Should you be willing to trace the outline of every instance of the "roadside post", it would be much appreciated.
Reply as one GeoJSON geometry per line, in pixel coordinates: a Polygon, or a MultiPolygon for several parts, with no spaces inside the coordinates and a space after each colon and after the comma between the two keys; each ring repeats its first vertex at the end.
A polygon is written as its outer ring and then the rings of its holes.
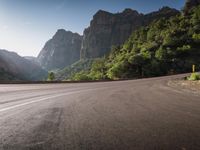
{"type": "Polygon", "coordinates": [[[195,65],[192,65],[192,72],[195,73],[195,65]]]}

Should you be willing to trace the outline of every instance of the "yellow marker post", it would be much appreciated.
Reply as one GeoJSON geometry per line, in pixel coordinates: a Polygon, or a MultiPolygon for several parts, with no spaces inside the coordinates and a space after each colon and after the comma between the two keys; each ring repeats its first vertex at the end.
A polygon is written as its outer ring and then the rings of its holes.
{"type": "Polygon", "coordinates": [[[195,73],[195,65],[192,65],[192,72],[195,73]]]}

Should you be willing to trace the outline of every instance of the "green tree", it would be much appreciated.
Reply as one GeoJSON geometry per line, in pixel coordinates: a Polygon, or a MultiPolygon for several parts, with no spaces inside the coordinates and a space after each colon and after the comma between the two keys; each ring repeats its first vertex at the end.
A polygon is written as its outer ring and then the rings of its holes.
{"type": "Polygon", "coordinates": [[[78,81],[87,81],[92,79],[88,76],[88,72],[84,71],[79,71],[81,72],[76,73],[72,76],[71,80],[78,81]]]}
{"type": "Polygon", "coordinates": [[[92,78],[94,80],[106,79],[106,70],[107,72],[105,64],[106,59],[104,58],[100,58],[102,59],[97,59],[97,60],[93,62],[91,70],[90,71],[90,75],[89,73],[90,78],[92,78]]]}
{"type": "Polygon", "coordinates": [[[53,72],[49,72],[48,77],[48,79],[46,80],[50,81],[54,81],[55,79],[55,74],[53,72]]]}

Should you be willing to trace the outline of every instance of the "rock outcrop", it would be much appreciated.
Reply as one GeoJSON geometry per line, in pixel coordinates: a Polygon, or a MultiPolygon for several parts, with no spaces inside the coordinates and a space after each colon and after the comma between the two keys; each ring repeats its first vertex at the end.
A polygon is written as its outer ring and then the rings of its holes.
{"type": "Polygon", "coordinates": [[[163,17],[167,18],[175,15],[181,12],[177,11],[179,10],[172,9],[168,7],[163,7],[163,8],[156,12],[151,13],[146,15],[138,13],[137,11],[130,9],[126,9],[122,12],[120,13],[114,14],[101,10],[100,10],[94,15],[89,27],[84,31],[83,40],[81,50],[81,58],[85,59],[86,58],[95,58],[103,56],[109,53],[111,48],[113,45],[118,46],[123,44],[129,37],[131,33],[140,27],[147,25],[153,21],[153,20],[158,19],[163,17]]]}
{"type": "Polygon", "coordinates": [[[48,73],[39,66],[40,65],[35,64],[28,60],[23,57],[19,56],[18,54],[14,52],[10,52],[5,50],[0,50],[0,72],[1,72],[0,76],[0,80],[33,80],[31,81],[38,80],[42,80],[46,78],[47,74],[48,73]]]}
{"type": "Polygon", "coordinates": [[[47,70],[60,69],[72,64],[80,59],[80,53],[82,38],[79,34],[70,32],[71,31],[66,31],[63,29],[59,29],[53,37],[53,38],[49,40],[41,51],[37,58],[38,61],[43,68],[47,70]]]}

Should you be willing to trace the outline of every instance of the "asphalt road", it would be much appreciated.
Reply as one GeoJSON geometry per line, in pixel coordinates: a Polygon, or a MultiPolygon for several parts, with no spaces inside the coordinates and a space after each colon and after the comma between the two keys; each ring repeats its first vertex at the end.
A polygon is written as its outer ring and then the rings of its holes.
{"type": "Polygon", "coordinates": [[[42,84],[0,85],[0,150],[200,150],[200,96],[194,94],[181,89],[175,89],[167,85],[168,80],[182,76],[176,76],[126,81],[91,83],[57,84],[42,84]]]}

